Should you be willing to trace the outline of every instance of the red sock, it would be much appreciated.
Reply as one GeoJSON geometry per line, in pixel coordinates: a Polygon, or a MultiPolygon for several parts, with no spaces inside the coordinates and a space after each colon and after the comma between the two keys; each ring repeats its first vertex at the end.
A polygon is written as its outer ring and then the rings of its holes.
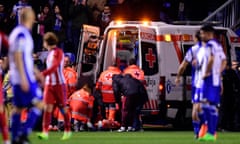
{"type": "Polygon", "coordinates": [[[51,122],[52,113],[48,112],[44,112],[43,117],[43,121],[42,125],[43,129],[44,130],[42,131],[47,133],[48,132],[48,128],[51,122]]]}
{"type": "Polygon", "coordinates": [[[68,113],[67,111],[64,115],[64,127],[65,131],[70,131],[71,129],[70,118],[68,113]]]}
{"type": "Polygon", "coordinates": [[[4,113],[0,113],[0,127],[2,131],[2,136],[4,141],[9,140],[9,136],[8,125],[7,125],[5,113],[3,112],[4,113]]]}

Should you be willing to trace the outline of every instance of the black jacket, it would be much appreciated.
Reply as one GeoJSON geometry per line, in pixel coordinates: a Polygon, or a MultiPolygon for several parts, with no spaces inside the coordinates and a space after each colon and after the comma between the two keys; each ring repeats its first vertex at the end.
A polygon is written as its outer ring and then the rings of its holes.
{"type": "Polygon", "coordinates": [[[129,74],[128,74],[124,76],[120,75],[113,75],[112,80],[113,78],[113,83],[112,83],[114,94],[116,98],[117,101],[121,99],[120,98],[121,94],[128,97],[129,96],[138,95],[139,97],[140,98],[136,100],[138,105],[140,106],[144,104],[145,104],[146,101],[148,101],[148,97],[147,92],[143,84],[138,80],[134,78],[129,74]]]}

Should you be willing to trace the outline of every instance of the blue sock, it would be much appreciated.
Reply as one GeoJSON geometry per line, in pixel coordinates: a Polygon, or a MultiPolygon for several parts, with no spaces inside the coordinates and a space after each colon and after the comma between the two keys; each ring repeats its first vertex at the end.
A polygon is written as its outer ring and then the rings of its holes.
{"type": "Polygon", "coordinates": [[[14,141],[18,140],[21,126],[21,118],[20,120],[21,116],[19,113],[14,113],[13,115],[12,113],[12,117],[11,120],[12,118],[11,131],[11,136],[12,134],[11,139],[14,141]]]}
{"type": "MultiPolygon", "coordinates": [[[[210,124],[210,122],[211,120],[209,119],[211,119],[210,114],[211,109],[209,104],[204,104],[203,103],[202,108],[203,113],[202,118],[205,119],[205,125],[207,122],[208,128],[210,124]]],[[[203,120],[202,122],[204,122],[203,120]]],[[[208,129],[209,131],[209,128],[208,129]]]]}
{"type": "Polygon", "coordinates": [[[202,111],[198,112],[198,116],[200,120],[200,125],[208,123],[206,121],[206,114],[204,112],[202,105],[201,106],[201,110],[202,111]]]}
{"type": "Polygon", "coordinates": [[[194,132],[195,135],[198,136],[200,129],[200,121],[193,121],[195,120],[192,121],[194,132]]]}
{"type": "Polygon", "coordinates": [[[215,134],[217,128],[218,120],[218,111],[216,107],[217,106],[212,106],[214,105],[210,106],[210,118],[208,126],[208,132],[213,135],[215,134]]]}
{"type": "Polygon", "coordinates": [[[28,114],[28,116],[27,120],[24,125],[22,132],[23,132],[23,135],[27,136],[31,133],[34,126],[37,120],[37,119],[41,114],[41,110],[37,109],[39,108],[34,107],[32,108],[31,108],[28,114]]]}

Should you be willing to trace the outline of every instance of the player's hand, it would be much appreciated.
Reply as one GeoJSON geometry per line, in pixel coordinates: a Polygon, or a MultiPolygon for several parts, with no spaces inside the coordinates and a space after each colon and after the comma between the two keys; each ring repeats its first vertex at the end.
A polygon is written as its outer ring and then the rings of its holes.
{"type": "Polygon", "coordinates": [[[176,77],[175,82],[176,85],[178,86],[180,83],[180,77],[176,77]]]}
{"type": "Polygon", "coordinates": [[[192,64],[193,67],[196,67],[197,65],[197,60],[195,59],[193,59],[192,64]]]}
{"type": "Polygon", "coordinates": [[[36,75],[36,79],[38,80],[41,87],[44,87],[45,80],[44,76],[40,73],[39,73],[37,74],[36,75]]]}
{"type": "Polygon", "coordinates": [[[27,92],[29,91],[29,84],[27,80],[25,78],[23,81],[22,79],[21,86],[20,84],[22,91],[27,92]]]}

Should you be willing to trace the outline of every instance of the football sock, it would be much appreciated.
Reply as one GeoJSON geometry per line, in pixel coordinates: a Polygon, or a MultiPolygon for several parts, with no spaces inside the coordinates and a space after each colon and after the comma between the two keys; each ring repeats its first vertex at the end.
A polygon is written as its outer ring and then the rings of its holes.
{"type": "Polygon", "coordinates": [[[198,116],[200,120],[200,125],[205,124],[206,124],[206,116],[203,109],[202,111],[201,109],[201,112],[198,112],[198,116]]]}
{"type": "Polygon", "coordinates": [[[71,129],[70,117],[69,116],[67,111],[65,112],[62,107],[60,110],[64,117],[64,127],[65,131],[70,131],[71,129]]]}
{"type": "Polygon", "coordinates": [[[41,110],[37,109],[39,108],[34,107],[29,110],[27,119],[25,125],[24,123],[23,131],[23,135],[27,136],[31,133],[32,129],[34,126],[37,120],[37,119],[41,114],[41,110]]]}
{"type": "Polygon", "coordinates": [[[217,106],[212,105],[208,108],[210,109],[210,113],[208,125],[208,133],[212,134],[213,136],[215,133],[217,128],[218,118],[218,111],[216,107],[217,106]]]}
{"type": "Polygon", "coordinates": [[[192,121],[194,132],[194,133],[197,137],[200,129],[200,121],[193,121],[195,120],[192,121]]]}
{"type": "Polygon", "coordinates": [[[2,133],[3,140],[6,141],[9,139],[8,131],[8,127],[6,117],[4,112],[2,113],[0,113],[0,126],[2,133]]]}
{"type": "Polygon", "coordinates": [[[43,122],[42,126],[43,128],[43,132],[48,133],[48,128],[51,122],[52,113],[50,112],[45,111],[43,115],[43,122]]]}
{"type": "Polygon", "coordinates": [[[13,115],[12,113],[12,118],[11,133],[11,137],[12,141],[14,141],[18,140],[18,136],[21,126],[21,119],[20,121],[21,115],[18,113],[14,113],[13,115]]]}

